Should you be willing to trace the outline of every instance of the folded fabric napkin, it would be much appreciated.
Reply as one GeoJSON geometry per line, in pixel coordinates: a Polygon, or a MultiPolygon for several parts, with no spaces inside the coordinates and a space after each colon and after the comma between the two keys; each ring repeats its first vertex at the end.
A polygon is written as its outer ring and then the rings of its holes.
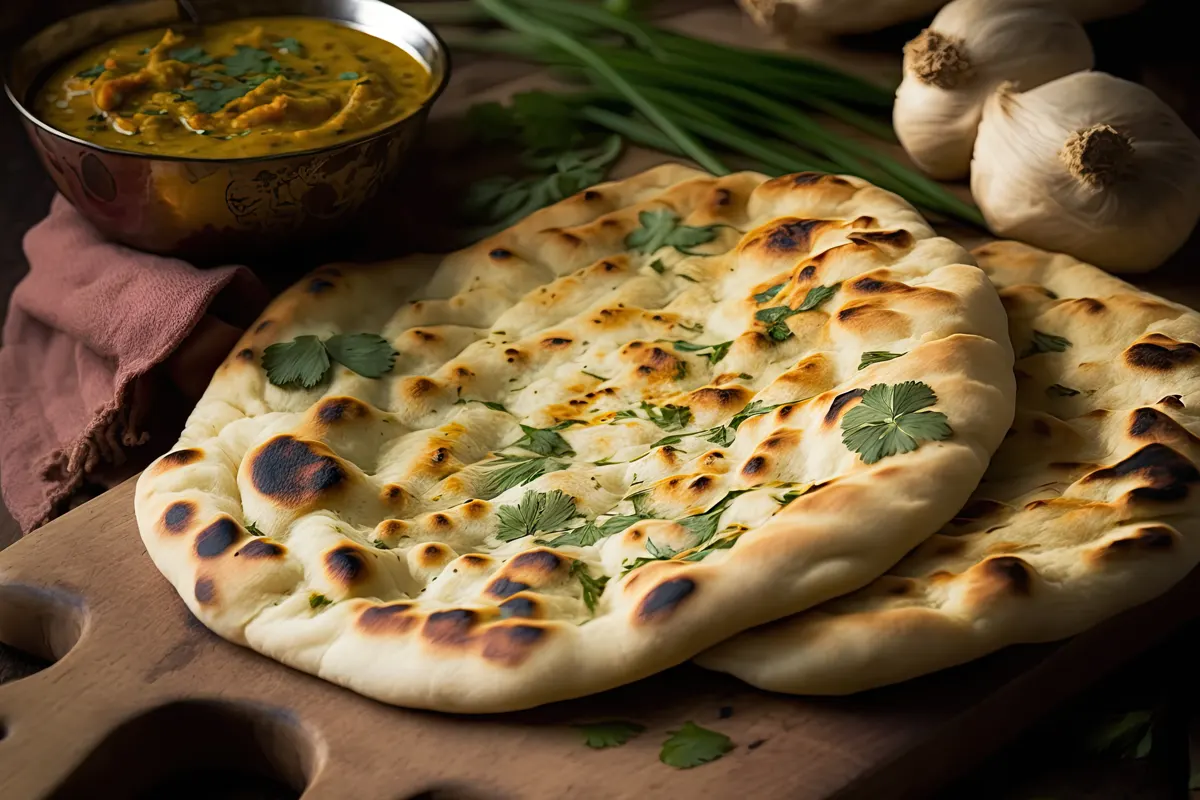
{"type": "Polygon", "coordinates": [[[217,365],[269,299],[269,291],[249,269],[237,265],[201,270],[179,260],[146,254],[105,241],[61,195],[54,199],[48,218],[29,231],[23,245],[31,269],[12,294],[0,349],[0,484],[7,508],[26,534],[62,511],[85,481],[105,484],[169,448],[178,430],[155,431],[155,422],[185,414],[203,390],[217,365]]]}

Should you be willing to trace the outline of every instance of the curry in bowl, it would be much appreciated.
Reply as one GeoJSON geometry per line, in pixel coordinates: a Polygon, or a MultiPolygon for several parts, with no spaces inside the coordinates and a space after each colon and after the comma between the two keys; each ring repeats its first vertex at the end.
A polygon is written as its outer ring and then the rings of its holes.
{"type": "Polygon", "coordinates": [[[358,30],[331,21],[299,17],[261,17],[207,25],[194,35],[163,29],[128,34],[89,49],[62,65],[35,94],[34,110],[42,120],[67,134],[112,149],[192,159],[235,159],[306,151],[359,138],[418,111],[434,89],[428,69],[402,48],[358,30]]]}

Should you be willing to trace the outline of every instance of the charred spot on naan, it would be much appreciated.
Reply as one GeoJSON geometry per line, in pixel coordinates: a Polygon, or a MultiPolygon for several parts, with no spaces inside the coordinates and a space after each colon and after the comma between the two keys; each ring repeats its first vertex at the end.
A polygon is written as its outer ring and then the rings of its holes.
{"type": "Polygon", "coordinates": [[[195,582],[193,591],[197,602],[203,605],[210,605],[216,601],[216,589],[214,581],[208,577],[200,577],[195,582]]]}
{"type": "Polygon", "coordinates": [[[236,552],[233,556],[251,559],[269,559],[282,557],[287,552],[284,546],[274,541],[264,538],[254,538],[236,552]]]}
{"type": "Polygon", "coordinates": [[[363,633],[379,635],[401,635],[408,632],[417,625],[421,618],[412,612],[414,605],[409,602],[395,602],[382,605],[372,606],[365,609],[359,614],[356,623],[358,629],[363,633]]]}
{"type": "Polygon", "coordinates": [[[495,599],[504,600],[519,592],[523,592],[531,588],[528,584],[512,580],[502,576],[498,576],[485,589],[486,594],[495,599]]]}
{"type": "Polygon", "coordinates": [[[1179,535],[1173,528],[1162,524],[1154,524],[1141,527],[1131,536],[1123,537],[1107,543],[1093,552],[1093,555],[1101,559],[1124,558],[1135,554],[1172,551],[1176,548],[1179,535]]]}
{"type": "Polygon", "coordinates": [[[1169,372],[1178,367],[1195,363],[1200,357],[1200,346],[1190,342],[1181,342],[1159,333],[1154,333],[1145,337],[1143,341],[1131,345],[1124,353],[1124,358],[1127,364],[1137,369],[1153,372],[1169,372]]]}
{"type": "Polygon", "coordinates": [[[171,503],[164,512],[161,522],[161,527],[165,533],[178,534],[187,530],[195,519],[197,512],[197,505],[193,502],[184,500],[171,503]]]}
{"type": "Polygon", "coordinates": [[[1200,482],[1200,472],[1190,460],[1167,445],[1157,442],[1146,445],[1115,465],[1097,470],[1083,477],[1080,482],[1117,481],[1131,476],[1141,479],[1144,483],[1128,492],[1127,496],[1133,501],[1162,501],[1167,502],[1180,500],[1188,496],[1190,484],[1200,482]]]}
{"type": "Polygon", "coordinates": [[[835,364],[825,353],[816,353],[803,359],[775,379],[775,383],[787,386],[791,395],[799,397],[810,397],[826,391],[836,384],[835,364]]]}
{"type": "Polygon", "coordinates": [[[210,559],[220,557],[247,535],[238,523],[226,516],[221,516],[200,531],[195,538],[194,551],[196,556],[202,559],[210,559]]]}
{"type": "Polygon", "coordinates": [[[186,448],[165,454],[156,462],[152,469],[155,473],[159,473],[193,464],[204,458],[204,451],[198,448],[186,448]]]}
{"type": "Polygon", "coordinates": [[[703,419],[707,419],[735,414],[746,406],[754,396],[754,391],[738,384],[722,386],[705,386],[690,392],[683,404],[691,409],[694,416],[703,419]]]}
{"type": "Polygon", "coordinates": [[[368,405],[354,397],[344,396],[327,397],[312,408],[312,421],[322,429],[326,429],[338,425],[371,418],[373,412],[368,405]]]}
{"type": "Polygon", "coordinates": [[[856,388],[841,393],[834,397],[823,419],[824,425],[829,428],[837,427],[841,417],[846,407],[854,401],[860,398],[866,393],[866,389],[862,388],[856,388]]]}
{"type": "Polygon", "coordinates": [[[637,607],[635,614],[638,623],[659,623],[671,617],[682,604],[697,591],[697,584],[693,579],[681,576],[667,578],[645,594],[637,607]]]}
{"type": "Polygon", "coordinates": [[[1130,437],[1137,438],[1152,439],[1159,442],[1181,445],[1200,444],[1200,440],[1169,415],[1150,407],[1143,407],[1131,411],[1127,430],[1130,437]]]}
{"type": "Polygon", "coordinates": [[[872,295],[902,295],[921,291],[904,283],[887,279],[887,271],[878,270],[844,284],[844,288],[851,294],[872,295]]]}
{"type": "Polygon", "coordinates": [[[536,647],[551,634],[551,629],[546,624],[516,623],[498,623],[487,628],[482,635],[482,645],[481,654],[485,660],[502,664],[508,667],[517,667],[529,658],[536,647]]]}
{"type": "Polygon", "coordinates": [[[909,250],[914,246],[915,240],[911,233],[904,229],[896,229],[892,230],[855,231],[848,235],[849,241],[857,245],[867,245],[876,247],[886,252],[893,257],[909,250]]]}
{"type": "Polygon", "coordinates": [[[497,574],[495,585],[501,580],[522,585],[526,588],[534,587],[541,588],[557,581],[564,575],[568,565],[568,561],[547,548],[539,547],[518,554],[503,565],[497,574]]]}
{"type": "Polygon", "coordinates": [[[817,239],[827,231],[843,227],[844,223],[838,221],[825,219],[803,219],[795,217],[785,217],[776,219],[749,232],[743,237],[737,248],[740,254],[765,260],[783,257],[794,257],[809,253],[817,239]]]}
{"type": "Polygon", "coordinates": [[[477,610],[465,609],[449,609],[430,613],[426,619],[421,632],[424,639],[431,644],[458,649],[469,642],[474,628],[482,622],[481,614],[477,610]]]}
{"type": "Polygon", "coordinates": [[[1028,596],[1032,593],[1033,579],[1033,568],[1024,560],[1015,556],[994,556],[982,561],[978,568],[988,580],[1009,593],[1020,596],[1028,596]]]}
{"type": "Polygon", "coordinates": [[[329,448],[321,443],[299,439],[289,434],[280,434],[270,439],[249,455],[252,486],[262,495],[282,507],[299,508],[336,494],[348,484],[348,473],[329,448]]]}
{"type": "Polygon", "coordinates": [[[861,336],[884,336],[896,339],[908,338],[912,333],[911,318],[906,314],[885,307],[881,300],[860,300],[850,302],[837,311],[834,317],[840,326],[861,336]]]}
{"type": "Polygon", "coordinates": [[[635,340],[627,345],[619,352],[623,360],[634,365],[634,374],[645,381],[653,383],[678,381],[687,375],[688,369],[686,361],[660,346],[648,344],[635,340]]]}
{"type": "Polygon", "coordinates": [[[333,584],[343,588],[349,588],[364,582],[369,578],[371,570],[369,555],[357,546],[347,543],[338,546],[324,553],[322,560],[324,572],[333,584]]]}
{"type": "Polygon", "coordinates": [[[504,602],[499,605],[501,618],[543,618],[545,614],[544,604],[537,595],[526,592],[510,595],[504,602]]]}
{"type": "Polygon", "coordinates": [[[430,542],[415,548],[415,558],[419,566],[426,568],[433,568],[443,565],[453,557],[453,551],[446,545],[439,542],[430,542]]]}

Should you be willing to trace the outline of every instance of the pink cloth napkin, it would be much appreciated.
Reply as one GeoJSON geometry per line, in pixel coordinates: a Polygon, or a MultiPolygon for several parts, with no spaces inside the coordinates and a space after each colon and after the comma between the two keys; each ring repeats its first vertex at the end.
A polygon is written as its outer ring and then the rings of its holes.
{"type": "Polygon", "coordinates": [[[130,462],[131,450],[165,452],[179,430],[151,434],[156,419],[165,419],[169,403],[179,412],[188,411],[223,357],[269,299],[268,291],[249,269],[235,265],[201,271],[180,260],[144,254],[104,240],[61,195],[54,200],[49,217],[29,231],[23,244],[31,269],[12,294],[0,352],[0,490],[10,512],[26,534],[62,511],[85,481],[103,480],[103,474],[130,462]]]}

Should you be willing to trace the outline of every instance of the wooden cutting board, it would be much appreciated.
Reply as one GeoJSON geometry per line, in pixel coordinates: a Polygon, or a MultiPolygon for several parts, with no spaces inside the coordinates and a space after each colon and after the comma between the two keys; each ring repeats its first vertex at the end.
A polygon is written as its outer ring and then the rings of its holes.
{"type": "MultiPolygon", "coordinates": [[[[468,717],[402,710],[378,704],[220,640],[194,620],[145,554],[133,517],[131,481],[84,505],[0,554],[0,642],[56,663],[33,675],[0,685],[0,799],[251,797],[353,798],[357,800],[525,798],[890,798],[921,797],[969,768],[1043,715],[1194,617],[1200,605],[1200,571],[1161,598],[1060,645],[1014,648],[967,666],[851,698],[806,699],[761,693],[727,677],[684,666],[612,692],[516,714],[468,717]],[[730,735],[737,748],[718,761],[686,772],[660,764],[657,751],[670,731],[690,720],[730,735]],[[622,748],[587,749],[576,723],[613,719],[640,721],[648,731],[622,748]]],[[[546,80],[520,66],[475,62],[461,68],[434,116],[447,117],[477,98],[495,99],[546,80]]],[[[729,7],[684,14],[672,22],[690,32],[746,44],[755,37],[729,7]]],[[[1184,277],[1185,258],[1139,284],[1183,302],[1200,303],[1200,285],[1184,277]]],[[[826,45],[818,54],[873,78],[898,74],[898,56],[831,51],[826,45]]],[[[659,155],[633,150],[617,169],[624,175],[662,160],[659,155]]],[[[981,241],[964,230],[944,229],[968,247],[981,241]]]]}

